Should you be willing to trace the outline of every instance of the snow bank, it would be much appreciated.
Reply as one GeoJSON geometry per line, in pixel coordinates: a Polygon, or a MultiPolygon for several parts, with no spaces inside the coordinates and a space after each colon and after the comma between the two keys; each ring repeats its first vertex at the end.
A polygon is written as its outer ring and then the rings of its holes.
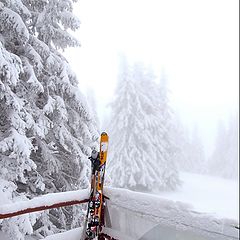
{"type": "Polygon", "coordinates": [[[206,213],[201,213],[193,210],[193,207],[189,204],[184,203],[161,198],[150,194],[135,192],[125,189],[105,188],[105,194],[111,199],[107,201],[110,221],[110,228],[117,230],[135,239],[138,239],[157,225],[182,232],[183,231],[191,232],[197,235],[220,240],[221,239],[238,239],[238,230],[233,226],[237,225],[237,221],[224,218],[220,219],[206,213]]]}

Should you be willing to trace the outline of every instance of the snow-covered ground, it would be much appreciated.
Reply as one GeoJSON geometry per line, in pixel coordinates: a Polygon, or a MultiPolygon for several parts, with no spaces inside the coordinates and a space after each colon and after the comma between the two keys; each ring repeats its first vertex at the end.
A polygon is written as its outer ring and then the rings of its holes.
{"type": "Polygon", "coordinates": [[[205,175],[186,173],[181,173],[180,177],[183,183],[181,187],[177,191],[173,192],[162,192],[157,194],[162,198],[169,199],[175,201],[179,201],[191,204],[196,211],[208,213],[217,217],[221,217],[233,219],[237,220],[239,223],[239,185],[237,181],[229,180],[221,178],[216,177],[212,177],[205,175]]]}

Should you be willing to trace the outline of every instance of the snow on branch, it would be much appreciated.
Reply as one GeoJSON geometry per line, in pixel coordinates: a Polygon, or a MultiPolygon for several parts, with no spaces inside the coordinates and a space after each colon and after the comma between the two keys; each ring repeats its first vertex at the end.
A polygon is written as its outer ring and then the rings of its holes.
{"type": "Polygon", "coordinates": [[[2,219],[16,216],[28,213],[45,210],[53,208],[63,207],[87,202],[89,197],[89,189],[82,189],[84,190],[71,191],[59,193],[53,193],[44,195],[40,197],[33,198],[32,200],[22,201],[17,202],[0,206],[0,219],[2,219]]]}

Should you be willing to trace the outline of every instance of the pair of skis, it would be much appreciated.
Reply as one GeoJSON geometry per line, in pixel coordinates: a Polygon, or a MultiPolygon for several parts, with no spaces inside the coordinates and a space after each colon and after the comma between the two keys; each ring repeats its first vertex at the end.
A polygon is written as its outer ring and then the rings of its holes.
{"type": "Polygon", "coordinates": [[[85,234],[86,235],[85,240],[99,239],[103,239],[100,234],[104,223],[104,207],[105,205],[103,193],[103,189],[105,170],[107,156],[108,144],[108,137],[107,133],[103,132],[100,138],[100,152],[93,150],[90,158],[92,166],[91,185],[91,189],[90,196],[88,204],[87,217],[86,221],[85,234]]]}

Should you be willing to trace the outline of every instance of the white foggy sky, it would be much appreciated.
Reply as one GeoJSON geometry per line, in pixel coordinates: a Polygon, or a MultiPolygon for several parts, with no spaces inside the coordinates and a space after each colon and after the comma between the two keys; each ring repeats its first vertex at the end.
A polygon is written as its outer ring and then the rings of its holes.
{"type": "Polygon", "coordinates": [[[239,25],[238,21],[239,13],[239,0],[100,0],[80,0],[75,6],[74,12],[80,18],[81,24],[79,31],[75,34],[81,42],[81,48],[67,50],[65,54],[77,75],[79,80],[79,85],[83,93],[88,86],[94,90],[98,106],[98,111],[102,118],[106,115],[108,111],[105,106],[111,100],[116,83],[119,52],[124,52],[130,60],[140,60],[148,64],[153,64],[156,74],[160,74],[163,68],[168,78],[173,107],[177,109],[183,122],[191,127],[196,124],[209,151],[211,151],[218,120],[227,121],[231,113],[238,109],[238,92],[239,38],[239,25]]]}

